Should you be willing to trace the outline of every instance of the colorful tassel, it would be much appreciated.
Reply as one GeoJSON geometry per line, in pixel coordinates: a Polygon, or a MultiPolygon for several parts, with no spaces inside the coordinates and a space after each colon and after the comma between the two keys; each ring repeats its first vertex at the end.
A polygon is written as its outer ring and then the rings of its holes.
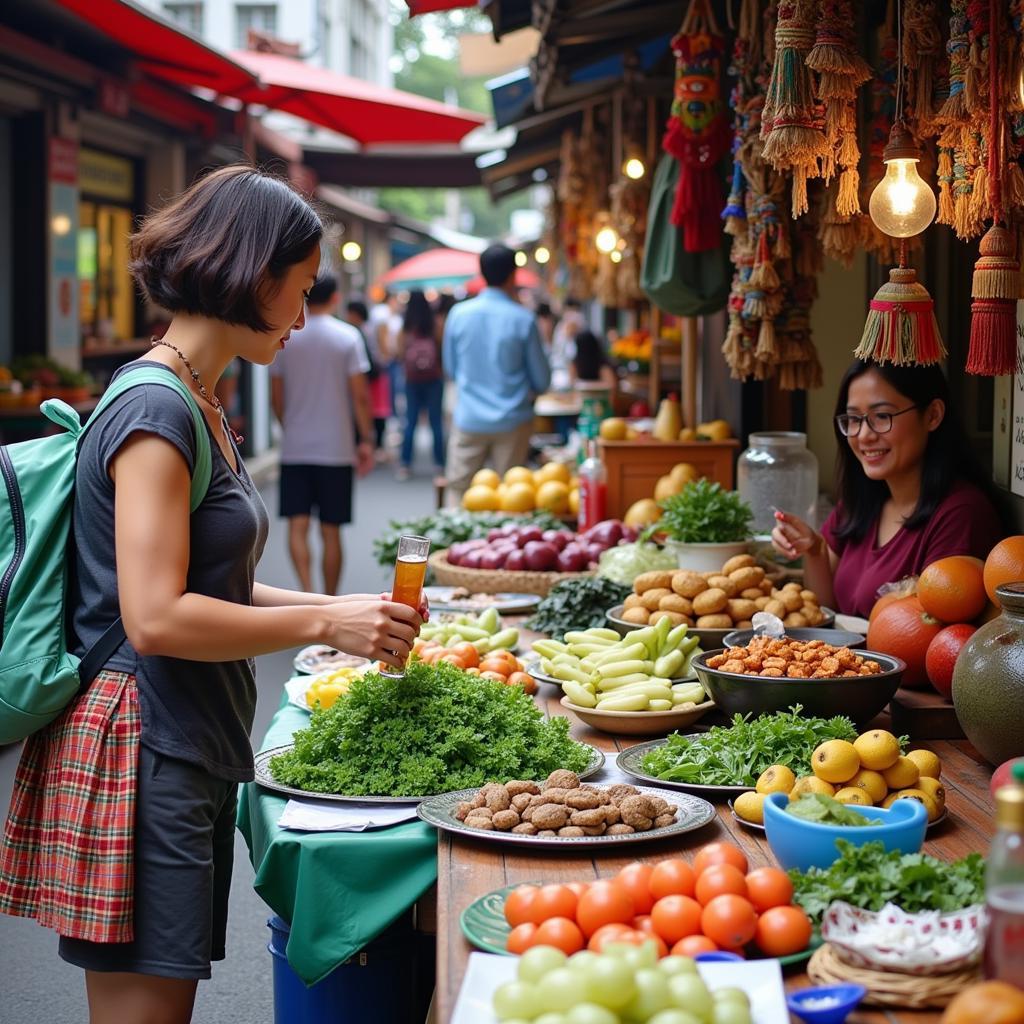
{"type": "Polygon", "coordinates": [[[902,267],[890,269],[890,280],[879,289],[871,303],[861,340],[854,354],[856,358],[897,365],[927,365],[940,361],[946,354],[934,311],[934,303],[924,286],[917,282],[914,268],[902,267]]]}

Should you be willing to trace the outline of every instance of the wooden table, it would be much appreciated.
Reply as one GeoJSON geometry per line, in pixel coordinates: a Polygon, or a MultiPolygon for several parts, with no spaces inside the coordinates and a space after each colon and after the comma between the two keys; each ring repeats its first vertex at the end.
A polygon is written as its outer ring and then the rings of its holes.
{"type": "MultiPolygon", "coordinates": [[[[691,861],[697,849],[714,840],[729,840],[743,849],[752,867],[774,862],[763,836],[737,824],[725,803],[716,804],[717,819],[704,828],[674,839],[626,846],[615,852],[595,849],[585,858],[577,851],[536,850],[472,841],[438,832],[438,891],[436,1011],[439,1024],[448,1024],[472,949],[461,933],[459,919],[463,910],[480,896],[507,885],[531,881],[565,882],[613,875],[632,860],[652,861],[679,855],[691,861]]],[[[994,805],[988,789],[992,771],[966,741],[918,743],[935,751],[943,765],[942,780],[947,792],[948,820],[930,831],[923,851],[944,859],[957,859],[973,851],[986,852],[994,830],[994,805]]],[[[934,1024],[942,1014],[935,1012],[867,1010],[851,1014],[848,1024],[934,1024]]],[[[574,719],[573,737],[599,747],[612,762],[617,752],[645,739],[641,737],[615,737],[593,730],[574,719]]],[[[536,698],[548,714],[564,714],[553,687],[542,684],[536,698]]],[[[798,988],[811,983],[798,968],[787,973],[786,988],[798,988]]]]}

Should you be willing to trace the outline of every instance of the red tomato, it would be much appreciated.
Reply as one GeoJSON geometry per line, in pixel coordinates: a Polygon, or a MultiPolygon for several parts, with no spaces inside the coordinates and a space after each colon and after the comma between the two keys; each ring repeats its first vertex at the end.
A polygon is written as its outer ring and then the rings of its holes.
{"type": "Polygon", "coordinates": [[[530,907],[539,890],[537,886],[529,885],[521,885],[514,889],[505,899],[504,910],[505,917],[510,926],[515,927],[531,920],[530,907]]]}
{"type": "Polygon", "coordinates": [[[541,887],[532,901],[529,919],[538,924],[552,918],[563,918],[575,921],[578,897],[568,886],[559,884],[549,884],[541,887]]]}
{"type": "Polygon", "coordinates": [[[519,955],[536,943],[535,937],[539,926],[528,922],[515,926],[509,934],[506,944],[506,948],[508,952],[519,955]]]}
{"type": "Polygon", "coordinates": [[[480,654],[471,642],[462,642],[455,645],[451,648],[451,652],[459,656],[468,668],[478,667],[480,662],[480,654]]]}
{"type": "Polygon", "coordinates": [[[695,894],[697,901],[705,907],[713,898],[723,894],[731,894],[746,898],[748,894],[746,880],[744,874],[735,867],[729,864],[722,863],[709,866],[697,878],[695,894]]]}
{"type": "Polygon", "coordinates": [[[507,676],[507,683],[510,685],[520,685],[527,694],[534,694],[537,690],[537,685],[533,677],[527,673],[520,671],[514,671],[507,676]]]}
{"type": "Polygon", "coordinates": [[[692,867],[685,861],[681,859],[668,859],[659,862],[655,865],[651,874],[649,885],[651,893],[655,901],[669,895],[677,894],[692,897],[695,890],[695,873],[692,867]]]}
{"type": "Polygon", "coordinates": [[[789,955],[804,950],[810,941],[812,928],[809,918],[801,908],[794,906],[776,906],[767,910],[758,918],[754,940],[759,949],[769,956],[776,957],[789,955]]]}
{"type": "Polygon", "coordinates": [[[695,934],[683,938],[674,944],[670,951],[671,955],[693,957],[702,952],[714,952],[719,948],[714,941],[702,934],[695,934]]]}
{"type": "Polygon", "coordinates": [[[742,947],[753,938],[757,927],[757,916],[750,902],[738,895],[727,893],[715,897],[704,907],[701,917],[701,928],[704,934],[721,946],[727,948],[742,947]]]}
{"type": "Polygon", "coordinates": [[[715,842],[703,847],[697,854],[694,860],[694,871],[698,876],[707,868],[715,864],[730,864],[738,869],[741,873],[746,874],[748,870],[747,858],[737,846],[724,842],[715,842]]]}
{"type": "Polygon", "coordinates": [[[574,921],[564,917],[553,917],[543,922],[537,929],[532,944],[539,945],[551,946],[562,950],[567,956],[584,949],[584,940],[582,932],[574,921]]]}
{"type": "Polygon", "coordinates": [[[651,922],[655,931],[667,944],[671,945],[686,937],[700,932],[701,906],[696,900],[682,894],[672,894],[657,901],[652,909],[651,922]]]}
{"type": "Polygon", "coordinates": [[[632,931],[627,925],[618,923],[602,925],[590,936],[587,946],[589,950],[600,953],[608,942],[621,941],[620,936],[628,934],[632,931]]]}
{"type": "Polygon", "coordinates": [[[652,865],[637,862],[633,862],[622,869],[616,879],[617,883],[627,891],[633,900],[635,913],[639,915],[649,914],[655,900],[650,891],[650,879],[654,869],[652,865]]]}
{"type": "Polygon", "coordinates": [[[773,907],[787,905],[792,901],[793,885],[786,872],[774,867],[762,867],[750,872],[746,877],[748,897],[759,914],[773,907]]]}
{"type": "Polygon", "coordinates": [[[628,892],[612,880],[602,879],[593,883],[578,901],[577,914],[577,921],[584,934],[589,937],[602,925],[613,923],[627,924],[635,915],[633,902],[628,892]]]}

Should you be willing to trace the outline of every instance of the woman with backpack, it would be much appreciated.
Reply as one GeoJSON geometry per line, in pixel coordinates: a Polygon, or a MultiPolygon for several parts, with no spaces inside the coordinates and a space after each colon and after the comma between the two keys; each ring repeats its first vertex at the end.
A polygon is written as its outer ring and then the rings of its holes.
{"type": "Polygon", "coordinates": [[[414,439],[416,427],[422,411],[426,409],[433,437],[433,454],[436,473],[444,473],[445,445],[442,414],[444,382],[441,358],[441,347],[437,339],[434,314],[423,292],[413,289],[407,302],[399,345],[405,377],[406,415],[398,479],[405,480],[409,478],[414,454],[414,439]]]}
{"type": "Polygon", "coordinates": [[[249,735],[256,704],[253,656],[316,642],[397,666],[404,664],[422,615],[377,595],[322,596],[282,590],[255,582],[255,569],[267,537],[268,517],[214,394],[218,380],[234,357],[267,366],[304,321],[304,296],[317,277],[322,226],[318,215],[288,184],[249,166],[218,168],[144,222],[132,240],[132,271],[146,298],[174,314],[171,326],[147,356],[120,369],[111,384],[118,389],[83,433],[76,465],[68,617],[73,627],[72,653],[84,656],[124,626],[78,697],[51,723],[27,738],[0,850],[0,911],[34,918],[60,933],[60,957],[85,969],[91,1024],[188,1024],[198,979],[209,977],[211,961],[223,959],[238,783],[255,777],[249,735]]]}

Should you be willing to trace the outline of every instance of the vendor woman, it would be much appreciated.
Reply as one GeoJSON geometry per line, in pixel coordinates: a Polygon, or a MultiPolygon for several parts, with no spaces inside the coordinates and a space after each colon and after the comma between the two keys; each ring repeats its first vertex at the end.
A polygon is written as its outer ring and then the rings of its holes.
{"type": "Polygon", "coordinates": [[[819,533],[795,515],[780,510],[772,538],[775,547],[787,560],[803,556],[805,585],[816,592],[822,604],[847,614],[868,617],[881,586],[919,573],[934,560],[955,554],[984,558],[1005,533],[994,500],[994,490],[970,447],[964,428],[952,407],[946,380],[938,365],[903,367],[858,360],[848,369],[840,385],[835,418],[838,452],[836,489],[839,501],[819,533]]]}

